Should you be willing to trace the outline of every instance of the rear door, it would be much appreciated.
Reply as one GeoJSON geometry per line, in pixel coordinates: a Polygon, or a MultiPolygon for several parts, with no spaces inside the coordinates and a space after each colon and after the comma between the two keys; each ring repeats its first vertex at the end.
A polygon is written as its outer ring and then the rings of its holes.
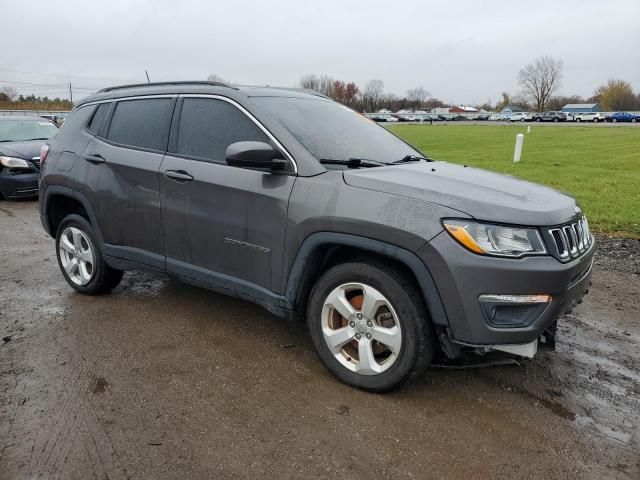
{"type": "Polygon", "coordinates": [[[157,96],[116,101],[100,134],[96,136],[85,149],[83,156],[86,161],[95,166],[94,171],[98,174],[95,186],[98,202],[97,217],[105,245],[104,249],[106,254],[151,265],[160,268],[164,268],[164,251],[161,221],[158,173],[166,147],[175,100],[175,96],[157,96]]]}
{"type": "Polygon", "coordinates": [[[232,143],[240,141],[260,141],[275,144],[269,134],[237,104],[225,98],[185,96],[179,103],[173,124],[169,150],[161,166],[160,181],[163,226],[168,270],[214,284],[223,283],[227,288],[255,290],[260,287],[271,289],[272,285],[279,285],[283,254],[288,201],[296,177],[285,172],[268,172],[228,166],[225,161],[226,148],[232,143]]]}

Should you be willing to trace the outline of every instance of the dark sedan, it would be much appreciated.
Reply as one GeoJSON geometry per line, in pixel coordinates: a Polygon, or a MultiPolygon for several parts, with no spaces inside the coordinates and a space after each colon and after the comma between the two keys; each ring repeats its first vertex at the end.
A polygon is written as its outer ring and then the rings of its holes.
{"type": "Polygon", "coordinates": [[[40,163],[40,149],[44,142],[53,136],[59,130],[53,122],[38,117],[12,116],[0,116],[0,199],[31,197],[38,196],[38,178],[40,163]]]}

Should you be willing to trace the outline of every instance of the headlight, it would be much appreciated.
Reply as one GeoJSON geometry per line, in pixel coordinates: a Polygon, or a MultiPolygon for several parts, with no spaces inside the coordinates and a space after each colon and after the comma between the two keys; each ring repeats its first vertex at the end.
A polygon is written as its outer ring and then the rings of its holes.
{"type": "Polygon", "coordinates": [[[462,245],[476,254],[512,257],[520,257],[527,255],[545,254],[546,250],[538,229],[487,224],[463,220],[448,220],[443,220],[443,225],[450,235],[462,245]]]}
{"type": "Polygon", "coordinates": [[[19,169],[22,168],[26,168],[26,169],[30,168],[29,164],[23,159],[12,157],[0,156],[0,164],[5,167],[10,168],[15,168],[19,169]]]}

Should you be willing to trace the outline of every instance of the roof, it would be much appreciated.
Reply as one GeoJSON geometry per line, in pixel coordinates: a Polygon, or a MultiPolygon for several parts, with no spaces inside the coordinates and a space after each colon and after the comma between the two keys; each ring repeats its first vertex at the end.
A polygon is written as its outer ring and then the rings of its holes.
{"type": "Polygon", "coordinates": [[[318,92],[298,88],[230,85],[219,82],[197,81],[176,81],[174,82],[165,82],[133,84],[111,87],[106,88],[78,102],[77,106],[96,101],[115,99],[126,97],[144,95],[202,94],[216,94],[231,97],[285,97],[308,98],[315,97],[328,98],[318,92]]]}
{"type": "Polygon", "coordinates": [[[567,104],[563,107],[561,108],[593,108],[598,106],[598,103],[585,103],[583,104],[567,104]]]}
{"type": "Polygon", "coordinates": [[[478,109],[474,108],[476,107],[466,106],[455,106],[450,108],[452,109],[450,110],[456,109],[461,110],[467,112],[478,112],[478,109]]]}

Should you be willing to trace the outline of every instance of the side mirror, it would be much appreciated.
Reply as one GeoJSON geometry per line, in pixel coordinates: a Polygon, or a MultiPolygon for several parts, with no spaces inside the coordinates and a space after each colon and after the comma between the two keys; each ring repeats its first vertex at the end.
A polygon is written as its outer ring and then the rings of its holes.
{"type": "Polygon", "coordinates": [[[247,141],[234,143],[228,146],[226,150],[226,163],[231,166],[246,168],[260,168],[274,170],[283,169],[288,163],[283,159],[281,153],[265,142],[247,141]]]}

